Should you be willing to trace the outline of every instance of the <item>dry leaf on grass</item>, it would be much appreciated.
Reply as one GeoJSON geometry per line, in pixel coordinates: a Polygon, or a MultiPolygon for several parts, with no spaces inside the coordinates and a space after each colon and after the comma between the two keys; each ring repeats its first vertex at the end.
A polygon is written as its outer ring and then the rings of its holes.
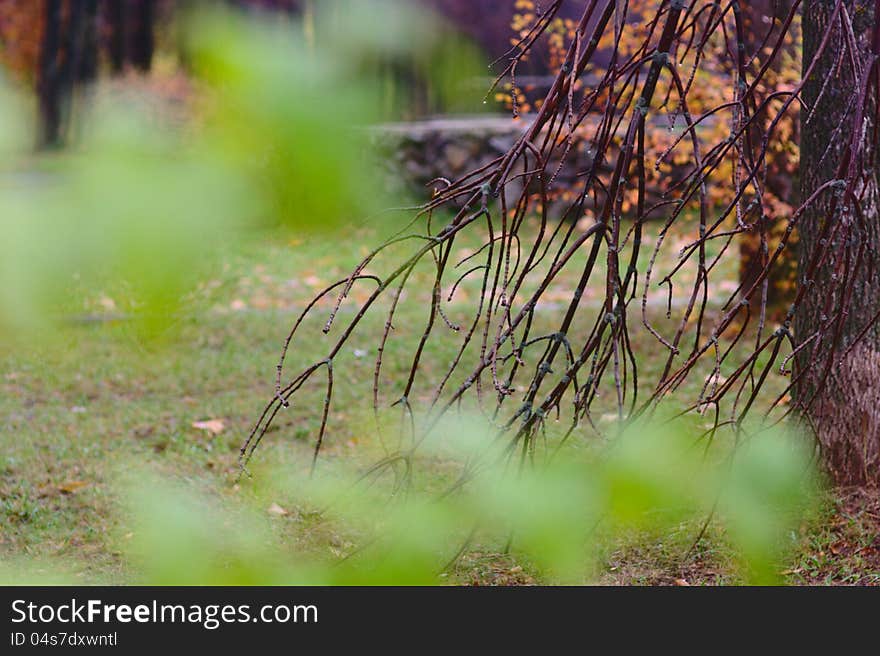
{"type": "Polygon", "coordinates": [[[209,420],[193,422],[192,426],[198,429],[207,431],[214,435],[221,433],[225,427],[225,422],[221,419],[211,419],[209,420]]]}
{"type": "Polygon", "coordinates": [[[277,516],[285,516],[289,515],[289,511],[282,507],[276,503],[272,503],[267,510],[269,514],[277,516]]]}
{"type": "Polygon", "coordinates": [[[90,485],[88,482],[75,480],[66,482],[58,486],[59,491],[64,494],[71,494],[90,485]]]}

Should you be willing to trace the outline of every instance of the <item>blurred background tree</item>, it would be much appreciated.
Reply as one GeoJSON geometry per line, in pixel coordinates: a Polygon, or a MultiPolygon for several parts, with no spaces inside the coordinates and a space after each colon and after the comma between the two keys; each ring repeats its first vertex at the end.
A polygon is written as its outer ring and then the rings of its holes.
{"type": "MultiPolygon", "coordinates": [[[[750,216],[739,218],[749,226],[749,233],[739,241],[739,285],[744,292],[756,281],[785,230],[785,220],[798,204],[798,110],[788,112],[776,125],[763,166],[762,184],[765,188],[750,216]]],[[[762,135],[774,117],[774,103],[763,104],[777,93],[794,87],[801,75],[800,17],[783,30],[783,21],[790,9],[790,3],[767,0],[747,0],[736,5],[742,23],[745,52],[754,53],[743,62],[745,72],[758,81],[752,110],[762,107],[762,114],[753,120],[750,130],[755,148],[762,143],[762,135]],[[781,54],[770,58],[774,42],[781,37],[785,44],[781,54]],[[759,72],[767,60],[772,62],[770,69],[759,76],[759,72]]],[[[509,109],[527,112],[537,107],[563,63],[577,26],[570,3],[565,3],[547,28],[548,36],[526,54],[523,67],[518,64],[517,71],[540,70],[539,77],[524,75],[508,84],[496,98],[509,109]]],[[[707,46],[698,79],[690,90],[687,109],[691,116],[698,117],[731,100],[738,76],[737,60],[730,51],[730,44],[716,35],[707,46]]],[[[680,168],[691,160],[686,156],[667,157],[676,136],[660,124],[646,132],[648,158],[658,165],[647,168],[649,191],[654,198],[671,198],[682,174],[680,168]]],[[[781,321],[794,298],[797,257],[788,250],[767,278],[763,292],[748,299],[754,314],[765,312],[769,321],[781,321]]],[[[643,46],[646,28],[656,16],[657,4],[650,0],[635,0],[629,3],[629,13],[617,49],[621,55],[631,55],[643,46]]],[[[609,54],[615,50],[616,33],[609,29],[604,32],[596,57],[590,61],[575,88],[579,94],[589,93],[592,84],[608,72],[609,54]]],[[[541,20],[540,4],[532,0],[516,0],[510,25],[513,35],[507,47],[517,45],[541,20]]],[[[724,162],[723,174],[736,186],[744,168],[738,159],[752,156],[734,152],[724,162]]],[[[723,135],[729,127],[723,120],[707,124],[714,135],[723,135]]],[[[635,207],[637,189],[627,189],[624,209],[635,207]]],[[[725,193],[719,189],[709,189],[712,202],[717,204],[725,193]]],[[[673,90],[670,83],[661,81],[663,97],[669,99],[673,90]]],[[[556,198],[572,193],[570,189],[557,188],[556,198]]],[[[592,127],[586,124],[580,132],[588,136],[592,127]]],[[[611,171],[605,174],[606,185],[611,171]]],[[[789,241],[796,243],[796,234],[789,241]]]]}
{"type": "Polygon", "coordinates": [[[0,37],[3,61],[17,79],[36,86],[39,101],[40,127],[38,142],[42,147],[58,147],[69,127],[74,89],[94,81],[102,69],[114,74],[123,73],[128,67],[141,72],[148,72],[152,64],[155,46],[155,29],[157,21],[167,22],[174,4],[169,0],[130,0],[110,1],[88,0],[44,0],[37,2],[17,0],[3,0],[0,4],[0,37]]]}
{"type": "MultiPolygon", "coordinates": [[[[76,112],[76,92],[100,76],[122,75],[128,72],[149,73],[158,53],[182,65],[187,61],[179,34],[179,17],[200,3],[181,0],[0,0],[0,60],[20,84],[33,87],[37,93],[40,120],[37,144],[49,148],[61,146],[71,129],[71,115],[76,112]]],[[[411,49],[405,57],[392,55],[389,51],[374,64],[384,73],[386,95],[384,117],[404,118],[456,110],[454,103],[461,96],[442,91],[452,78],[437,80],[435,67],[441,52],[411,49]]],[[[493,17],[485,23],[476,22],[468,3],[425,0],[425,6],[434,8],[451,19],[448,26],[433,21],[430,30],[436,34],[446,32],[443,55],[462,84],[472,84],[479,70],[469,65],[477,51],[470,41],[454,38],[453,26],[472,36],[477,43],[493,48],[507,37],[502,28],[508,19],[508,8],[500,0],[477,5],[478,14],[493,17]]],[[[303,29],[314,38],[314,4],[303,0],[230,0],[227,4],[251,15],[271,13],[289,22],[300,16],[303,29]]]]}
{"type": "MultiPolygon", "coordinates": [[[[170,321],[195,269],[212,259],[209,245],[233,238],[236,230],[279,225],[298,232],[323,231],[392,205],[373,167],[365,164],[371,151],[369,126],[407,113],[417,106],[450,109],[462,101],[462,80],[470,80],[480,66],[476,48],[443,22],[402,5],[384,7],[355,3],[346,12],[330,5],[303,17],[294,3],[234,2],[223,5],[145,0],[110,1],[48,0],[26,3],[0,0],[0,50],[12,82],[3,97],[7,104],[8,161],[10,189],[4,194],[8,283],[3,293],[11,301],[2,309],[0,325],[27,325],[57,311],[74,275],[107,276],[132,285],[132,312],[138,303],[155,328],[170,321]],[[39,195],[20,183],[25,176],[46,189],[39,195]],[[40,152],[54,156],[31,158],[28,133],[40,152]]],[[[469,92],[469,105],[480,106],[479,92],[469,92]]]]}

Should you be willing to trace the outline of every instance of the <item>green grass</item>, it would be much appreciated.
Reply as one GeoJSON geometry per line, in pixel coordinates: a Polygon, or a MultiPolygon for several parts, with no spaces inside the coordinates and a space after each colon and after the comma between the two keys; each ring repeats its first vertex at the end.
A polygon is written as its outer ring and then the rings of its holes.
{"type": "MultiPolygon", "coordinates": [[[[128,322],[94,320],[71,325],[36,348],[14,348],[3,353],[0,404],[0,429],[3,455],[0,464],[0,520],[3,524],[0,548],[6,556],[56,557],[68,561],[84,575],[113,580],[126,576],[113,545],[115,534],[126,532],[113,485],[118,467],[132,461],[220,491],[228,491],[238,473],[237,453],[262,404],[271,396],[274,367],[291,312],[278,308],[244,309],[234,301],[244,299],[252,305],[256,294],[274,292],[281,301],[294,305],[305,295],[301,288],[283,295],[286,280],[300,278],[302,256],[283,242],[269,239],[245,244],[229,255],[215,280],[220,285],[196,299],[171,332],[160,341],[143,344],[128,322]],[[191,427],[194,421],[221,418],[226,428],[217,435],[191,427]],[[86,484],[69,493],[63,488],[86,484]]],[[[296,447],[314,432],[314,416],[305,413],[286,437],[296,447]]],[[[305,257],[319,267],[321,260],[314,250],[305,257]]]]}
{"type": "MultiPolygon", "coordinates": [[[[305,549],[335,557],[349,553],[354,541],[336,526],[299,508],[294,497],[265,498],[258,479],[272,466],[301,471],[308,467],[323,397],[323,379],[306,391],[270,432],[253,462],[254,478],[239,480],[238,451],[265,402],[273,395],[275,367],[282,341],[296,313],[318,288],[345,274],[377,239],[373,231],[358,228],[342,239],[295,240],[276,234],[266,234],[229,246],[186,304],[171,331],[157,340],[143,343],[133,322],[115,318],[119,290],[90,290],[85,302],[65,312],[78,318],[51,334],[7,345],[0,353],[0,559],[63,564],[76,580],[117,583],[136,580],[137,573],[122,555],[134,527],[116,483],[134,464],[203,491],[237,512],[267,512],[270,500],[290,512],[271,516],[273,531],[294,550],[305,549]],[[216,435],[192,426],[193,422],[221,419],[224,429],[216,435]]],[[[699,545],[692,546],[701,526],[685,523],[671,535],[640,534],[609,537],[596,580],[605,583],[738,583],[736,557],[725,544],[722,530],[712,525],[699,545]]],[[[333,410],[322,458],[363,468],[383,453],[372,426],[370,396],[377,332],[385,321],[381,314],[369,318],[338,358],[333,410]]],[[[384,380],[390,389],[382,398],[389,403],[408,369],[412,346],[422,331],[430,295],[430,269],[417,271],[409,298],[402,302],[394,336],[385,354],[384,380]]],[[[527,583],[543,580],[536,569],[500,544],[478,539],[445,578],[466,583],[527,583]]],[[[803,572],[827,570],[829,565],[808,560],[836,514],[832,513],[805,532],[791,568],[794,583],[803,572]]],[[[319,330],[327,312],[322,312],[289,354],[290,368],[324,357],[328,339],[319,330]]],[[[457,470],[441,458],[425,456],[420,461],[420,482],[427,490],[441,490],[455,479],[457,470]]],[[[650,381],[662,368],[661,350],[643,330],[634,336],[644,380],[650,381]]],[[[440,339],[429,347],[419,374],[427,382],[455,354],[456,339],[440,339]]],[[[451,312],[451,320],[464,319],[478,288],[472,282],[451,312]]],[[[708,369],[682,389],[683,397],[697,392],[708,369]]],[[[558,316],[551,306],[539,319],[549,331],[558,316]]],[[[840,571],[827,580],[852,583],[852,576],[840,571]]],[[[877,581],[878,571],[867,569],[859,581],[877,581]]],[[[422,385],[417,403],[430,398],[422,385]]],[[[584,321],[574,331],[587,330],[584,321]]]]}

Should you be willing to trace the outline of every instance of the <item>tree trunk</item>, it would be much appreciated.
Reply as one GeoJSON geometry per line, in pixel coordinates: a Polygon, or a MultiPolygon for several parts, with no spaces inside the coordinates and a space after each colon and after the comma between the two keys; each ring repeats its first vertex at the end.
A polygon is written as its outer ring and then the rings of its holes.
{"type": "Polygon", "coordinates": [[[803,64],[805,73],[830,26],[833,32],[804,88],[800,147],[801,193],[805,200],[825,182],[852,177],[840,164],[849,158],[849,145],[854,129],[863,149],[854,162],[857,179],[854,190],[860,210],[838,190],[825,193],[804,213],[800,225],[799,283],[804,297],[794,317],[797,343],[805,344],[797,358],[795,400],[814,425],[820,442],[823,462],[836,483],[844,485],[880,484],[880,325],[873,321],[880,307],[880,201],[876,115],[876,85],[870,95],[864,121],[856,121],[859,110],[859,92],[865,78],[853,70],[853,63],[864,71],[880,48],[880,36],[875,25],[879,0],[842,0],[849,21],[837,17],[832,23],[835,0],[807,0],[803,10],[803,64]],[[838,236],[827,241],[820,235],[826,227],[838,236]],[[818,263],[814,256],[825,250],[828,256],[818,263]],[[854,345],[855,339],[864,332],[863,340],[854,345]]]}
{"type": "Polygon", "coordinates": [[[40,126],[39,143],[41,147],[54,147],[60,144],[61,136],[63,93],[62,87],[61,52],[62,7],[61,0],[46,0],[45,29],[41,46],[37,86],[39,102],[40,126]]]}
{"type": "Polygon", "coordinates": [[[75,73],[77,82],[90,82],[96,79],[98,68],[98,43],[97,24],[98,0],[82,0],[82,24],[80,28],[81,32],[78,36],[78,47],[76,59],[75,73]]]}
{"type": "Polygon", "coordinates": [[[126,23],[126,3],[122,0],[106,0],[107,44],[109,59],[112,71],[117,74],[123,71],[125,63],[126,23]]]}
{"type": "Polygon", "coordinates": [[[131,17],[128,52],[128,60],[135,69],[147,73],[151,67],[154,48],[154,0],[134,0],[130,11],[131,17]]]}

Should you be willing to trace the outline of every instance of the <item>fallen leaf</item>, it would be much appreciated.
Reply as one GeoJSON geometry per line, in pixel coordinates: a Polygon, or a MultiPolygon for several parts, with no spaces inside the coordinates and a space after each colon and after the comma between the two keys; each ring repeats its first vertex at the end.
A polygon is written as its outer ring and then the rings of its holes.
{"type": "Polygon", "coordinates": [[[155,427],[151,425],[145,425],[137,427],[133,430],[134,436],[138,438],[145,438],[151,436],[155,431],[155,427]]]}
{"type": "Polygon", "coordinates": [[[260,310],[264,310],[271,307],[272,303],[271,299],[264,295],[259,294],[251,298],[250,302],[252,306],[256,309],[260,310]]]}
{"type": "Polygon", "coordinates": [[[192,425],[195,428],[207,431],[214,435],[221,433],[225,427],[225,422],[220,419],[211,419],[209,420],[193,422],[192,425]]]}
{"type": "Polygon", "coordinates": [[[289,511],[282,507],[276,503],[272,503],[267,510],[269,514],[277,516],[285,516],[289,515],[289,511]]]}
{"type": "Polygon", "coordinates": [[[75,481],[66,482],[58,486],[59,491],[64,494],[71,494],[83,488],[87,487],[90,483],[83,481],[75,481]]]}

